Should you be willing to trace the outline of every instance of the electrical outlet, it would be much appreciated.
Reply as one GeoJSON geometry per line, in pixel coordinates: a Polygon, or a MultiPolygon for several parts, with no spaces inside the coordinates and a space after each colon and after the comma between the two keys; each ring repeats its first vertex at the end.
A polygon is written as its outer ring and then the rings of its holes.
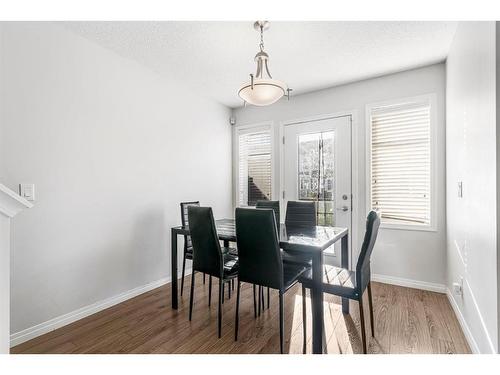
{"type": "Polygon", "coordinates": [[[453,290],[454,294],[462,297],[463,295],[463,277],[459,277],[459,278],[458,282],[454,282],[453,285],[453,290]]]}

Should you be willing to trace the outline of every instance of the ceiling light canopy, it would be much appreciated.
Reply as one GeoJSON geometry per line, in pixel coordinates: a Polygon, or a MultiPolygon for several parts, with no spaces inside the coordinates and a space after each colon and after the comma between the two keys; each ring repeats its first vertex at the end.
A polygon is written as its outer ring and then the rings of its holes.
{"type": "Polygon", "coordinates": [[[260,32],[260,50],[255,56],[255,61],[257,64],[257,69],[255,75],[250,74],[250,81],[242,85],[238,92],[239,97],[246,103],[258,106],[266,106],[274,103],[284,96],[289,98],[290,90],[285,83],[272,78],[268,66],[269,56],[264,50],[263,32],[269,28],[269,21],[256,21],[254,24],[254,28],[260,32]]]}

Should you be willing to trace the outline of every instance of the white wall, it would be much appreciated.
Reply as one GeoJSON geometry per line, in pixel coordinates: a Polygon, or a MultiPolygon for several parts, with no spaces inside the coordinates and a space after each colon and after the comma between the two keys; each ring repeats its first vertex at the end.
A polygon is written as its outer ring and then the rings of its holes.
{"type": "Polygon", "coordinates": [[[0,354],[4,354],[9,352],[9,338],[10,334],[9,330],[10,318],[9,304],[10,292],[9,264],[10,258],[10,218],[0,213],[0,354]]]}
{"type": "Polygon", "coordinates": [[[496,352],[498,348],[497,303],[497,187],[496,183],[497,173],[496,159],[497,155],[496,108],[496,91],[495,22],[460,22],[447,61],[446,167],[447,187],[447,222],[448,286],[451,290],[452,282],[458,282],[460,276],[464,278],[464,297],[454,295],[453,300],[467,326],[466,330],[473,337],[475,349],[485,353],[496,352]],[[457,196],[457,181],[463,181],[463,199],[457,196]]]}
{"type": "Polygon", "coordinates": [[[1,162],[0,180],[15,191],[19,182],[35,183],[37,200],[29,215],[21,213],[12,225],[11,296],[11,332],[17,332],[82,307],[170,275],[170,227],[180,223],[179,201],[195,199],[213,207],[216,217],[231,215],[231,131],[228,121],[230,110],[215,102],[196,96],[173,81],[164,79],[133,61],[125,59],[56,25],[45,23],[4,23],[3,28],[1,104],[2,108],[0,156],[1,162]]]}
{"type": "MultiPolygon", "coordinates": [[[[497,197],[496,201],[497,213],[497,276],[497,338],[498,343],[497,346],[497,351],[500,352],[500,253],[499,238],[498,234],[500,233],[500,220],[498,219],[500,211],[500,189],[497,188],[500,186],[500,174],[498,171],[498,166],[500,166],[500,138],[497,134],[496,139],[496,150],[497,148],[496,159],[497,170],[496,177],[496,182],[497,190],[496,188],[497,197]]],[[[500,23],[498,20],[495,25],[496,29],[496,96],[496,129],[500,129],[500,56],[500,23]]]]}
{"type": "MultiPolygon", "coordinates": [[[[417,282],[416,286],[442,289],[445,283],[445,196],[444,121],[445,99],[445,68],[443,63],[431,66],[340,86],[307,94],[294,96],[290,101],[283,100],[269,107],[249,107],[232,110],[238,126],[263,122],[272,121],[275,131],[275,150],[279,149],[279,140],[278,131],[280,122],[308,117],[347,111],[354,111],[355,117],[353,142],[358,150],[357,168],[358,172],[358,197],[354,196],[354,209],[358,208],[358,228],[362,228],[356,235],[360,246],[366,218],[366,175],[365,160],[366,136],[365,109],[367,104],[388,100],[435,93],[437,98],[437,133],[438,137],[437,164],[438,168],[437,195],[437,232],[381,229],[372,262],[372,273],[396,279],[392,281],[405,283],[409,280],[417,282]]],[[[279,189],[279,172],[273,182],[275,196],[279,189]]],[[[279,154],[274,165],[275,171],[279,171],[279,154]]]]}
{"type": "MultiPolygon", "coordinates": [[[[0,354],[9,353],[10,322],[10,221],[7,216],[0,213],[0,354]]],[[[0,22],[0,72],[2,68],[2,43],[3,29],[0,22]]],[[[0,153],[1,151],[2,127],[0,121],[0,153]]],[[[0,156],[0,171],[2,171],[3,160],[0,156]]],[[[0,73],[0,87],[4,86],[3,85],[2,77],[0,73]]],[[[1,118],[2,105],[0,103],[0,120],[1,118]]]]}

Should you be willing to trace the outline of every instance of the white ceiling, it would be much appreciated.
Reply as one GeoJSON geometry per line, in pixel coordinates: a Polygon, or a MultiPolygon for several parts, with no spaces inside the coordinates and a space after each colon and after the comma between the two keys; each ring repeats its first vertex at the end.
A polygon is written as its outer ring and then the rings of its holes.
{"type": "MultiPolygon", "coordinates": [[[[440,62],[446,58],[456,27],[456,22],[361,22],[272,22],[269,30],[265,32],[265,50],[270,54],[270,71],[274,78],[284,81],[292,88],[295,95],[337,85],[440,62]]],[[[259,36],[250,22],[166,22],[65,22],[64,26],[82,36],[165,75],[175,78],[230,107],[239,107],[242,103],[235,94],[240,85],[248,79],[250,73],[255,73],[254,55],[258,50],[259,36]]]]}

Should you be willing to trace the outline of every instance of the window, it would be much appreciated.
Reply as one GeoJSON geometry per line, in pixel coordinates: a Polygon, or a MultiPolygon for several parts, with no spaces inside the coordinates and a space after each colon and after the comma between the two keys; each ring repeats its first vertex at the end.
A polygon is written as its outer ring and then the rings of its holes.
{"type": "Polygon", "coordinates": [[[370,130],[370,166],[371,177],[369,200],[372,209],[380,211],[382,223],[387,227],[412,227],[431,228],[431,200],[432,196],[431,159],[431,102],[429,97],[385,105],[368,107],[370,130]]]}
{"type": "Polygon", "coordinates": [[[238,163],[238,189],[237,202],[238,206],[255,206],[257,201],[262,200],[271,200],[271,193],[272,189],[271,178],[271,164],[272,160],[271,147],[271,138],[270,127],[256,129],[249,129],[237,131],[238,163]]]}
{"type": "Polygon", "coordinates": [[[334,212],[334,198],[335,194],[334,177],[335,173],[334,168],[334,148],[335,144],[333,131],[313,133],[299,135],[298,140],[298,172],[299,200],[314,201],[316,205],[317,217],[318,225],[332,226],[335,221],[334,212]]]}

